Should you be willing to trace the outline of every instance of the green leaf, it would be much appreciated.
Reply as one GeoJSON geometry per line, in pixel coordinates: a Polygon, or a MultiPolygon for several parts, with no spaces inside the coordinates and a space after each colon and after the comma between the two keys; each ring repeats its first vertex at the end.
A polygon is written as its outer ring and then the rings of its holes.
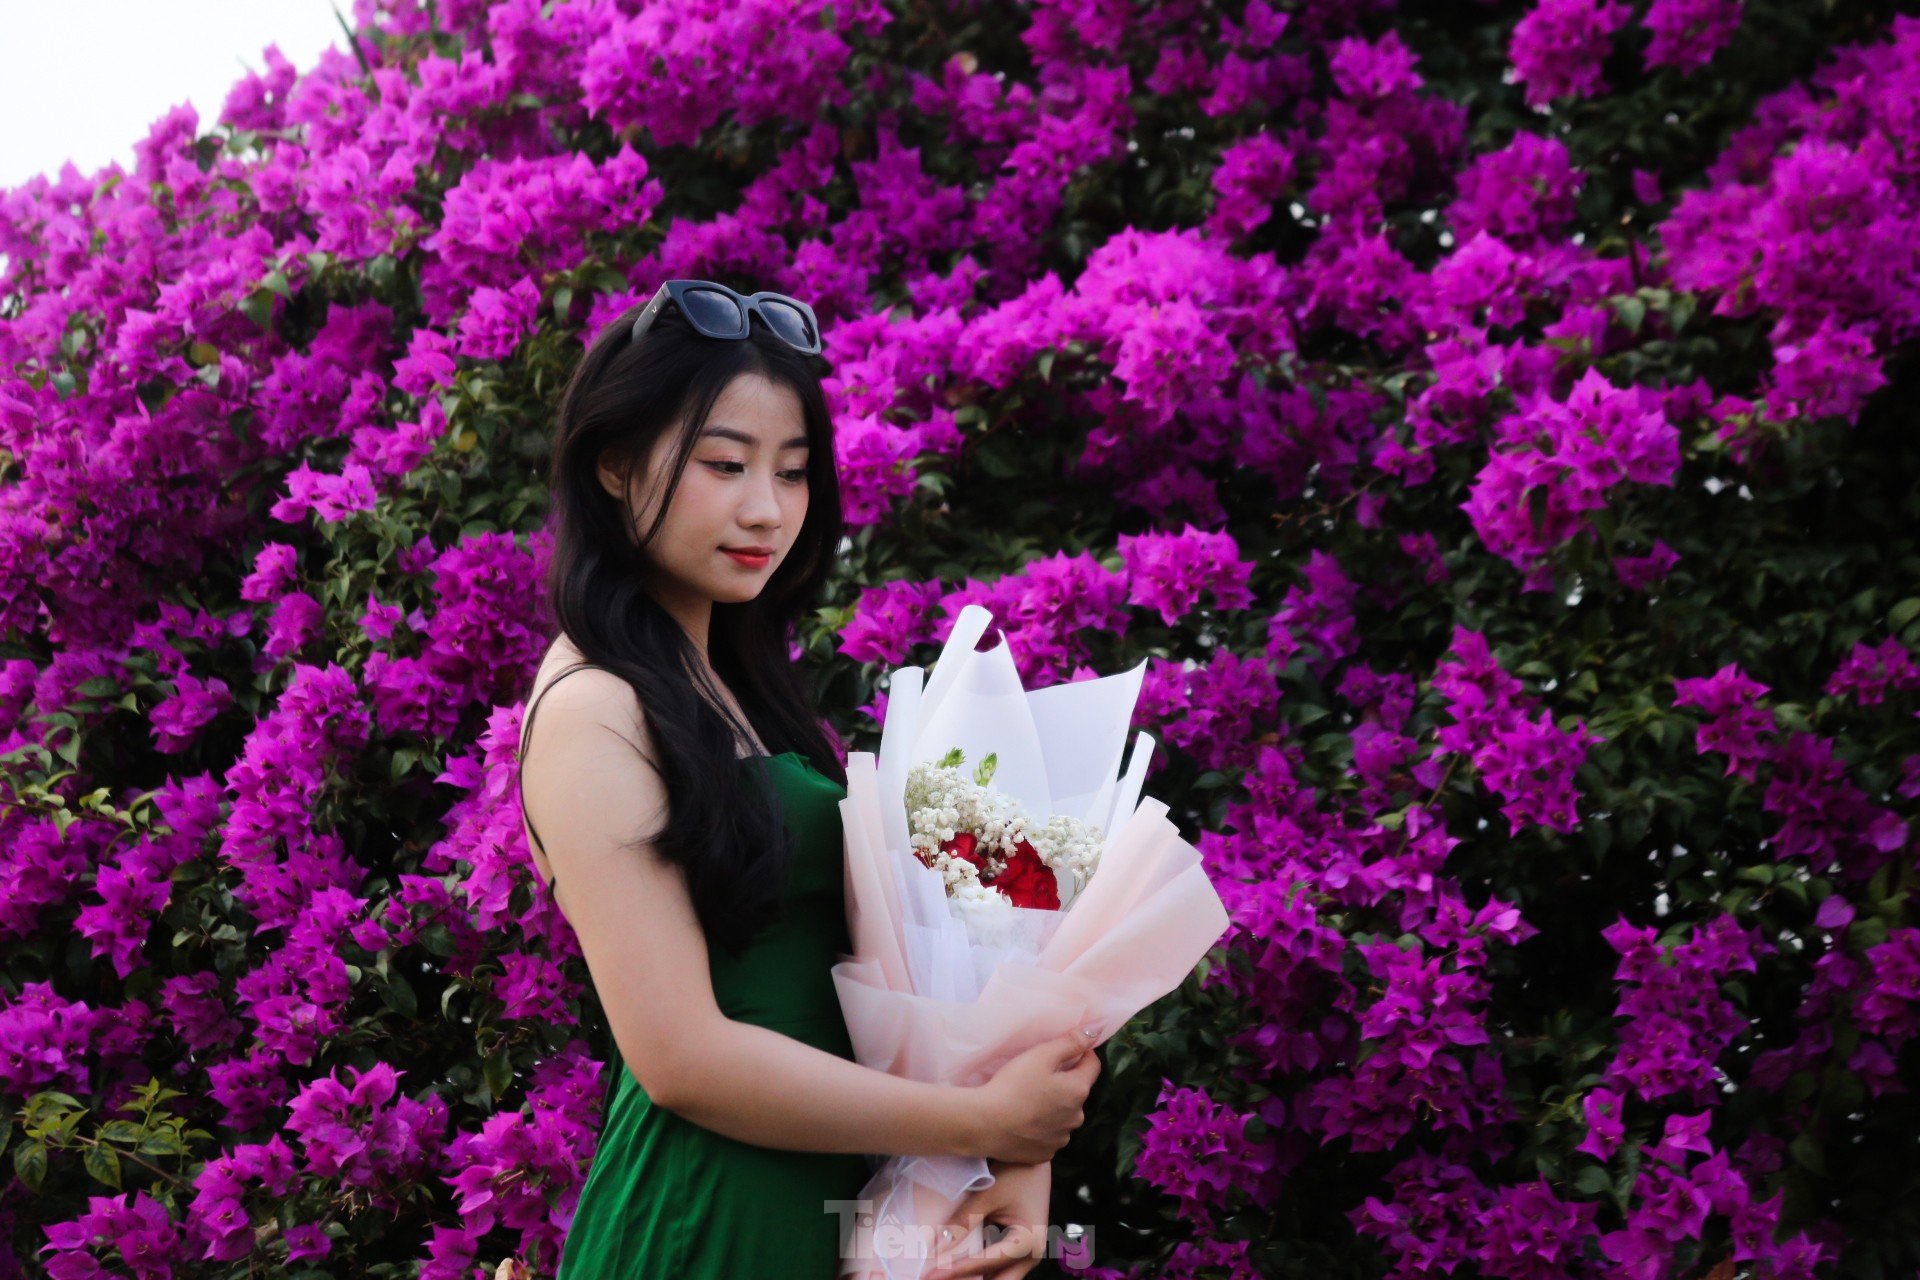
{"type": "Polygon", "coordinates": [[[1604,1166],[1591,1165],[1581,1171],[1574,1181],[1574,1188],[1583,1195],[1596,1196],[1611,1190],[1612,1182],[1610,1174],[1604,1166]]]}
{"type": "Polygon", "coordinates": [[[489,1089],[496,1101],[503,1099],[512,1083],[513,1075],[510,1052],[504,1044],[486,1057],[484,1068],[484,1078],[489,1089]]]}
{"type": "Polygon", "coordinates": [[[1842,1067],[1830,1071],[1823,1082],[1821,1093],[1823,1109],[1840,1114],[1851,1113],[1865,1100],[1865,1088],[1858,1074],[1842,1067]]]}
{"type": "Polygon", "coordinates": [[[974,453],[974,460],[988,477],[998,480],[1010,480],[1019,478],[1030,465],[1030,461],[1024,453],[1018,457],[1007,456],[1002,451],[991,447],[992,441],[974,453]]]}
{"type": "Polygon", "coordinates": [[[1803,1131],[1789,1143],[1789,1152],[1797,1163],[1816,1175],[1825,1176],[1827,1171],[1822,1150],[1819,1143],[1811,1131],[1803,1131]]]}
{"type": "Polygon", "coordinates": [[[15,1149],[14,1166],[16,1175],[31,1189],[37,1192],[42,1188],[48,1165],[46,1146],[40,1142],[29,1142],[15,1149]]]}
{"type": "Polygon", "coordinates": [[[1697,298],[1693,295],[1684,293],[1675,297],[1667,313],[1671,327],[1676,335],[1684,329],[1697,309],[1697,298]]]}
{"type": "Polygon", "coordinates": [[[169,1130],[153,1133],[142,1140],[136,1148],[140,1154],[181,1156],[187,1154],[187,1147],[178,1135],[169,1130]]]}
{"type": "Polygon", "coordinates": [[[411,986],[397,973],[389,974],[389,979],[381,994],[384,1003],[395,1012],[410,1021],[416,1017],[418,1008],[416,995],[411,986]]]}
{"type": "Polygon", "coordinates": [[[419,748],[411,747],[402,747],[395,751],[391,760],[389,772],[391,780],[398,781],[417,763],[422,754],[419,748]]]}
{"type": "Polygon", "coordinates": [[[1631,333],[1638,334],[1644,323],[1648,304],[1640,297],[1627,297],[1619,300],[1617,311],[1623,324],[1631,333]]]}
{"type": "Polygon", "coordinates": [[[1612,843],[1613,831],[1611,824],[1604,820],[1591,820],[1583,824],[1582,835],[1596,865],[1602,862],[1612,843]]]}
{"type": "Polygon", "coordinates": [[[238,310],[250,320],[263,333],[271,332],[274,294],[266,288],[255,288],[238,305],[238,310]]]}
{"type": "Polygon", "coordinates": [[[1646,809],[1637,807],[1626,809],[1620,812],[1616,822],[1617,830],[1617,842],[1623,849],[1634,850],[1645,836],[1650,824],[1650,814],[1646,809]]]}
{"type": "Polygon", "coordinates": [[[83,1165],[87,1173],[95,1180],[117,1191],[121,1189],[121,1173],[119,1156],[110,1146],[96,1145],[87,1149],[83,1158],[83,1165]]]}
{"type": "Polygon", "coordinates": [[[585,283],[596,292],[612,294],[623,292],[631,287],[631,283],[623,272],[609,265],[601,264],[586,274],[585,283]]]}

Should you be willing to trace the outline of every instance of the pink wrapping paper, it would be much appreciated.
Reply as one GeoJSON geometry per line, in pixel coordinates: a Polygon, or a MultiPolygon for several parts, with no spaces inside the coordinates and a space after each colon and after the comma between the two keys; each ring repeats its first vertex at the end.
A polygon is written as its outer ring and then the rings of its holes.
{"type": "MultiPolygon", "coordinates": [[[[1064,732],[1099,720],[1122,737],[1138,690],[1137,673],[1058,687],[1071,695],[1045,703],[1052,690],[1035,691],[1030,719],[1005,647],[980,654],[972,648],[987,615],[976,605],[962,613],[923,698],[914,667],[896,671],[881,753],[851,752],[843,817],[846,899],[852,951],[831,970],[856,1056],[865,1065],[910,1079],[960,1085],[982,1084],[1010,1057],[1081,1026],[1095,1025],[1099,1044],[1150,1003],[1175,990],[1226,930],[1229,918],[1192,845],[1181,838],[1160,801],[1136,798],[1146,759],[1138,750],[1128,779],[1113,780],[1101,734],[1064,732]],[[1018,780],[995,775],[991,785],[1015,791],[1035,817],[1076,810],[1114,821],[1094,875],[1058,912],[1019,910],[1029,945],[999,952],[983,978],[956,948],[965,934],[957,920],[943,920],[941,877],[907,852],[903,784],[907,766],[939,756],[951,745],[966,745],[970,765],[989,747],[1023,770],[1018,780]],[[1075,801],[1043,809],[1050,770],[1075,801]]],[[[916,1280],[929,1263],[933,1237],[968,1191],[993,1183],[984,1161],[948,1156],[887,1157],[859,1195],[873,1213],[856,1217],[839,1274],[842,1280],[916,1280]]]]}

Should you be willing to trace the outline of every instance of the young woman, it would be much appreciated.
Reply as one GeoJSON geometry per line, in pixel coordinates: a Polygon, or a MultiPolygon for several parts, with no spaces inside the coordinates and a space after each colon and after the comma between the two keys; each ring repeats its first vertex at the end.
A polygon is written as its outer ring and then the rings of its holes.
{"type": "Polygon", "coordinates": [[[560,396],[551,477],[555,539],[547,593],[560,633],[537,670],[523,722],[520,789],[531,855],[578,938],[618,1051],[602,1136],[561,1255],[559,1280],[656,1276],[692,1280],[761,1276],[833,1280],[854,1201],[871,1172],[864,1154],[965,1154],[994,1160],[1001,1219],[1047,1220],[1046,1164],[1077,1125],[1100,1060],[1074,1035],[1034,1048],[978,1086],[941,1086],[897,1078],[855,1063],[829,970],[847,950],[839,805],[846,780],[789,656],[791,622],[817,604],[843,532],[831,423],[809,355],[820,350],[810,308],[769,293],[746,299],[703,281],[674,281],[595,338],[560,396]]]}

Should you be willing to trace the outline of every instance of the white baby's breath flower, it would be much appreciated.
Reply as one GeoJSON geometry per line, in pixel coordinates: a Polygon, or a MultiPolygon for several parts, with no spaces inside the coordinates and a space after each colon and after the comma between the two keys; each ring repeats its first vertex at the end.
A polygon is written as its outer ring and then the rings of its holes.
{"type": "Polygon", "coordinates": [[[965,927],[970,941],[975,945],[1004,946],[1010,939],[1015,906],[1004,894],[983,884],[976,877],[951,886],[949,890],[949,907],[965,927]]]}
{"type": "Polygon", "coordinates": [[[905,788],[911,849],[922,863],[941,872],[948,896],[971,925],[987,926],[1001,908],[1011,910],[1011,902],[991,885],[1024,840],[1047,866],[1071,880],[1076,894],[1095,871],[1104,841],[1100,828],[1065,815],[1052,815],[1036,824],[1011,797],[989,786],[997,761],[991,753],[971,772],[963,768],[964,754],[956,747],[939,761],[919,764],[910,769],[905,788]],[[943,847],[962,834],[972,834],[983,868],[946,851],[943,847]]]}

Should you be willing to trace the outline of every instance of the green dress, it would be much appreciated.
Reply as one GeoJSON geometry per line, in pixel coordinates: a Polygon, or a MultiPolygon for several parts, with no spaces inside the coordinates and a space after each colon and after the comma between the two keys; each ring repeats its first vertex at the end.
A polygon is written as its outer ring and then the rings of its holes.
{"type": "MultiPolygon", "coordinates": [[[[842,1231],[872,1170],[863,1155],[785,1150],[755,1146],[704,1128],[654,1104],[621,1062],[597,1149],[562,1249],[556,1280],[730,1280],[739,1276],[833,1280],[842,1254],[842,1231]]],[[[769,927],[737,956],[711,952],[710,973],[719,1008],[729,1018],[764,1026],[851,1061],[854,1056],[829,969],[850,948],[844,910],[842,826],[837,804],[847,792],[799,753],[742,757],[742,764],[770,778],[797,846],[787,894],[795,900],[786,919],[769,927]]]]}

